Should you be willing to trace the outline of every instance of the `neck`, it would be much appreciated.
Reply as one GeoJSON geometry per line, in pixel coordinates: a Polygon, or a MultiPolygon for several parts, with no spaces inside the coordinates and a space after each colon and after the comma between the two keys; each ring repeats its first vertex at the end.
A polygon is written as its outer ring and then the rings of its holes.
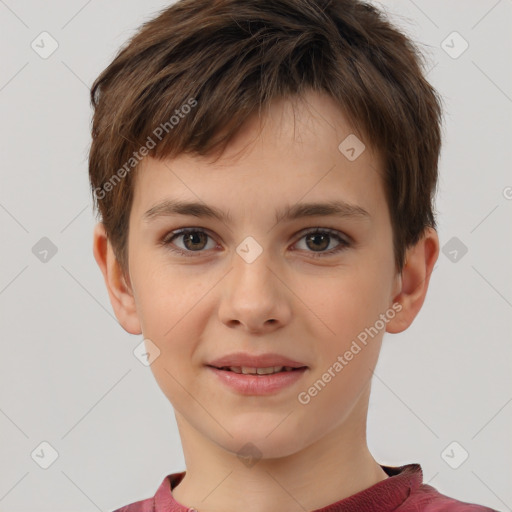
{"type": "Polygon", "coordinates": [[[352,411],[349,420],[342,422],[326,435],[292,454],[283,457],[241,461],[237,454],[222,447],[196,430],[176,411],[176,417],[183,447],[187,469],[184,478],[172,492],[174,499],[184,506],[194,508],[199,512],[232,512],[243,510],[250,512],[261,512],[271,510],[286,510],[290,512],[300,512],[322,508],[366,489],[388,477],[371,455],[367,447],[365,427],[366,407],[359,411],[352,411]]]}

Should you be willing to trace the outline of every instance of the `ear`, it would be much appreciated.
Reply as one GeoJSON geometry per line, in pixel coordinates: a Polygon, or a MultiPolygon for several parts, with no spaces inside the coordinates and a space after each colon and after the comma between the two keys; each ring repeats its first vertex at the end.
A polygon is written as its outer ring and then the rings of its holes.
{"type": "Polygon", "coordinates": [[[415,245],[407,249],[404,268],[398,278],[398,290],[393,299],[393,303],[399,303],[402,309],[396,314],[394,318],[388,321],[385,332],[396,333],[402,332],[410,326],[423,305],[426,295],[431,274],[439,255],[439,239],[436,231],[432,228],[427,228],[422,237],[415,245]]]}
{"type": "Polygon", "coordinates": [[[142,334],[141,326],[136,309],[136,305],[132,289],[131,284],[124,276],[121,268],[114,254],[114,252],[105,230],[103,223],[99,222],[94,228],[93,243],[93,253],[96,261],[102,272],[113,309],[118,320],[121,325],[128,333],[135,334],[142,334]]]}

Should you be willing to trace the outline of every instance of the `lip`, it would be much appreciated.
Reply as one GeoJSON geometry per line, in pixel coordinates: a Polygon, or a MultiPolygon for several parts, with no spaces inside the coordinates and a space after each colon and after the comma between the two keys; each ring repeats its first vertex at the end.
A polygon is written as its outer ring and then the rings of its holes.
{"type": "Polygon", "coordinates": [[[221,382],[233,390],[244,395],[267,395],[275,393],[298,382],[309,368],[306,367],[290,371],[286,371],[268,375],[254,375],[240,374],[230,371],[221,369],[211,366],[207,366],[207,369],[213,373],[221,382]]]}
{"type": "Polygon", "coordinates": [[[306,364],[293,360],[279,354],[273,353],[267,353],[259,355],[254,355],[247,353],[237,352],[218,358],[206,364],[208,366],[217,368],[234,366],[235,367],[266,368],[276,366],[287,366],[295,368],[307,367],[306,364]]]}
{"type": "Polygon", "coordinates": [[[276,353],[268,353],[257,355],[241,352],[236,352],[214,360],[206,364],[207,369],[213,373],[222,383],[238,393],[245,395],[267,395],[272,394],[292,385],[300,380],[309,367],[303,363],[291,359],[276,353]],[[231,371],[219,369],[223,367],[238,367],[261,368],[275,367],[276,366],[288,366],[296,369],[292,371],[285,371],[274,374],[260,375],[255,375],[239,374],[231,371]]]}

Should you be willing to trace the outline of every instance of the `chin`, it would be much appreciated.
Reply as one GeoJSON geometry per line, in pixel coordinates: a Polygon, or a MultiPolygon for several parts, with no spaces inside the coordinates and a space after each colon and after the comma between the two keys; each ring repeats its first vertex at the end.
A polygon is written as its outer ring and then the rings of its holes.
{"type": "Polygon", "coordinates": [[[272,426],[263,428],[261,424],[253,421],[250,425],[244,428],[234,429],[226,427],[233,437],[226,435],[220,440],[215,440],[221,447],[237,456],[247,467],[251,467],[254,463],[261,459],[273,459],[286,457],[292,455],[302,448],[304,441],[296,434],[302,430],[291,431],[283,425],[279,425],[279,421],[273,422],[272,426]]]}

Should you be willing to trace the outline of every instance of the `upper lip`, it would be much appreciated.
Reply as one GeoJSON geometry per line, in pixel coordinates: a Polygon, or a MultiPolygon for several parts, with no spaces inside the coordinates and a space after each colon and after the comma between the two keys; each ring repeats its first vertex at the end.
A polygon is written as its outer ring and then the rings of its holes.
{"type": "Polygon", "coordinates": [[[236,352],[211,361],[207,365],[219,368],[226,367],[239,367],[260,368],[264,368],[282,366],[286,366],[295,368],[306,367],[307,365],[293,360],[281,355],[273,353],[267,353],[259,355],[253,355],[248,353],[236,352]]]}

